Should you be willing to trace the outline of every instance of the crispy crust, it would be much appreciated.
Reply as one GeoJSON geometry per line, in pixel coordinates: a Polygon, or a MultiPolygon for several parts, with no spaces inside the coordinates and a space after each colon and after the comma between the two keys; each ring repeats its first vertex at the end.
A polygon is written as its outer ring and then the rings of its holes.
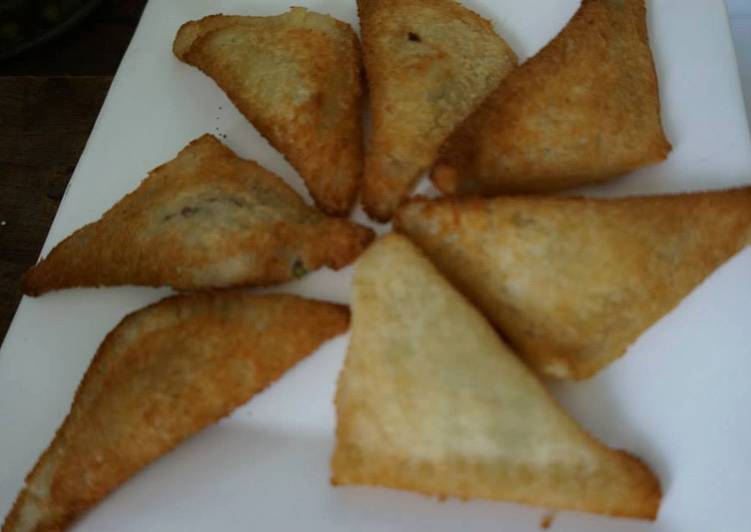
{"type": "Polygon", "coordinates": [[[339,269],[354,260],[373,238],[372,230],[348,221],[324,216],[309,206],[283,181],[254,162],[241,159],[212,136],[205,135],[191,143],[173,160],[153,170],[137,189],[123,198],[97,221],[78,230],[55,247],[48,256],[26,273],[23,280],[24,294],[33,295],[68,287],[134,284],[152,286],[168,285],[180,290],[246,285],[270,285],[284,282],[323,266],[339,269]]]}
{"type": "Polygon", "coordinates": [[[400,200],[407,195],[421,174],[428,169],[438,155],[438,149],[457,125],[466,118],[516,65],[516,56],[509,46],[493,30],[491,23],[453,0],[358,0],[358,4],[373,123],[372,137],[365,161],[363,200],[365,210],[373,218],[383,222],[390,219],[400,200]]]}
{"type": "Polygon", "coordinates": [[[610,199],[527,197],[501,197],[490,199],[470,199],[414,200],[399,210],[394,228],[410,237],[485,314],[535,370],[550,377],[580,379],[589,377],[622,355],[645,330],[673,308],[719,266],[751,242],[751,187],[731,190],[662,196],[610,199]]]}
{"type": "Polygon", "coordinates": [[[431,177],[436,186],[445,193],[493,195],[506,192],[536,192],[557,190],[613,178],[643,166],[665,160],[671,148],[662,129],[657,79],[648,40],[644,0],[583,0],[581,7],[561,33],[537,54],[508,76],[478,110],[459,127],[443,147],[431,177]]]}
{"type": "MultiPolygon", "coordinates": [[[[582,431],[582,445],[601,452],[603,461],[612,462],[602,466],[597,478],[582,479],[561,468],[552,468],[542,474],[532,468],[519,465],[475,462],[463,457],[450,459],[440,463],[413,460],[410,456],[379,455],[377,451],[367,451],[354,444],[341,444],[333,458],[331,483],[335,486],[358,485],[373,486],[411,491],[440,500],[451,497],[465,501],[475,499],[497,500],[560,510],[578,511],[617,517],[653,520],[657,517],[662,495],[659,482],[647,465],[640,459],[627,452],[609,449],[582,431]],[[625,486],[613,487],[611,483],[623,482],[625,486]]],[[[342,416],[358,414],[344,411],[342,416]]],[[[352,434],[343,437],[355,438],[352,434]]]]}
{"type": "Polygon", "coordinates": [[[419,251],[402,236],[388,235],[374,244],[358,262],[353,285],[353,317],[351,341],[336,391],[337,441],[331,464],[333,485],[360,484],[406,489],[437,497],[486,498],[612,515],[655,519],[661,496],[660,484],[643,462],[625,452],[611,450],[590,436],[561,410],[546,390],[497,335],[488,322],[448,283],[419,251]]]}
{"type": "Polygon", "coordinates": [[[356,199],[360,184],[363,162],[360,112],[362,92],[362,78],[359,40],[350,26],[329,16],[293,7],[288,13],[271,17],[246,17],[215,15],[184,24],[177,33],[172,49],[178,58],[197,67],[214,80],[243,114],[299,172],[319,208],[329,214],[342,216],[349,213],[356,199]]]}
{"type": "Polygon", "coordinates": [[[285,295],[254,296],[238,290],[170,297],[127,316],[106,338],[99,348],[76,393],[71,410],[54,439],[27,477],[26,484],[2,527],[3,532],[36,532],[61,530],[146,465],[177,446],[183,440],[225,416],[280,377],[290,367],[331,338],[347,330],[349,318],[347,307],[285,295]]]}

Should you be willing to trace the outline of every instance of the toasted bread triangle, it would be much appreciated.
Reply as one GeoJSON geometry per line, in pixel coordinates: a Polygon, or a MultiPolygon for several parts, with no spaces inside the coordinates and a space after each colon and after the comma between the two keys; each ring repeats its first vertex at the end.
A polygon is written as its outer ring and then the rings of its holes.
{"type": "Polygon", "coordinates": [[[329,214],[344,215],[350,211],[357,197],[363,164],[360,110],[362,89],[360,52],[357,37],[350,26],[331,17],[301,8],[293,8],[285,14],[269,17],[212,16],[184,24],[176,35],[173,50],[180,59],[199,68],[217,83],[245,116],[293,166],[301,175],[318,207],[329,214]]]}
{"type": "Polygon", "coordinates": [[[242,285],[269,285],[287,281],[325,265],[337,269],[351,262],[374,237],[371,230],[345,220],[327,217],[308,205],[283,181],[254,162],[241,159],[212,136],[205,135],[185,147],[175,159],[152,171],[136,190],[126,196],[95,222],[80,229],[56,246],[45,259],[28,271],[24,278],[24,293],[32,295],[69,287],[131,284],[153,286],[168,285],[181,290],[242,285]]]}
{"type": "Polygon", "coordinates": [[[441,156],[432,173],[433,182],[445,193],[492,195],[505,192],[542,191],[556,190],[608,179],[665,159],[671,148],[662,128],[656,76],[648,40],[644,0],[583,0],[581,7],[561,33],[537,54],[508,76],[478,110],[459,127],[443,147],[441,156]]]}
{"type": "Polygon", "coordinates": [[[399,202],[410,190],[422,173],[428,169],[438,155],[438,149],[457,125],[468,116],[511,70],[516,65],[516,56],[504,40],[494,32],[490,22],[453,0],[358,0],[365,62],[371,102],[373,131],[365,162],[363,198],[364,208],[370,216],[381,221],[390,219],[399,202]]]}
{"type": "Polygon", "coordinates": [[[487,321],[438,272],[432,264],[403,236],[390,235],[375,243],[358,262],[353,285],[352,336],[336,394],[337,442],[332,461],[333,484],[364,484],[412,490],[429,495],[495,499],[620,516],[654,518],[661,498],[658,481],[641,461],[622,451],[611,450],[591,437],[560,409],[542,385],[501,340],[487,321]]]}
{"type": "Polygon", "coordinates": [[[751,188],[680,195],[605,199],[522,197],[501,197],[484,200],[417,200],[401,208],[395,226],[417,243],[472,301],[477,304],[524,358],[540,373],[559,378],[587,378],[623,354],[639,335],[675,306],[718,267],[751,241],[751,188]]]}
{"type": "Polygon", "coordinates": [[[70,412],[50,445],[35,465],[2,528],[3,532],[60,530],[148,464],[169,451],[190,436],[222,418],[273,382],[295,363],[318,348],[325,341],[344,332],[349,325],[347,307],[285,295],[255,296],[235,290],[169,298],[126,317],[104,340],[77,390],[70,412]]]}

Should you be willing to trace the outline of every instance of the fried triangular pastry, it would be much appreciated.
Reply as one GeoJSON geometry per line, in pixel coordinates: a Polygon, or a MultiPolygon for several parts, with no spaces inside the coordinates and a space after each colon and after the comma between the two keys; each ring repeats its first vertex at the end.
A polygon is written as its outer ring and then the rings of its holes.
{"type": "Polygon", "coordinates": [[[212,16],[183,24],[176,37],[173,48],[178,58],[197,67],[214,80],[245,116],[293,166],[301,175],[318,207],[329,214],[344,215],[350,211],[357,197],[363,166],[361,112],[362,79],[360,51],[357,36],[349,25],[331,17],[301,8],[293,8],[285,14],[267,17],[212,16]]]}
{"type": "Polygon", "coordinates": [[[441,156],[432,173],[432,180],[445,193],[492,195],[505,192],[533,192],[557,190],[605,180],[665,159],[671,147],[662,130],[657,80],[648,40],[644,0],[583,0],[581,7],[561,33],[537,54],[508,76],[478,110],[455,131],[441,150],[441,156]]]}
{"type": "Polygon", "coordinates": [[[412,490],[429,495],[495,499],[620,516],[654,518],[662,495],[658,481],[643,462],[625,452],[609,449],[586,433],[560,409],[543,386],[505,344],[478,311],[470,305],[404,236],[390,235],[375,243],[358,262],[354,280],[352,337],[336,394],[337,442],[332,461],[333,484],[364,484],[412,490]]]}
{"type": "Polygon", "coordinates": [[[192,435],[225,416],[280,377],[289,368],[348,327],[349,313],[343,306],[286,295],[253,296],[239,290],[172,297],[129,315],[105,338],[77,390],[69,415],[26,479],[25,484],[3,526],[3,532],[60,530],[144,467],[192,435]]]}
{"type": "Polygon", "coordinates": [[[516,65],[516,56],[504,40],[495,33],[490,23],[454,0],[358,0],[358,4],[372,115],[372,134],[366,156],[363,189],[364,208],[371,217],[381,221],[390,219],[400,200],[407,195],[421,174],[431,166],[438,154],[438,149],[457,125],[466,118],[516,65]]]}
{"type": "Polygon", "coordinates": [[[625,353],[638,336],[676,305],[718,267],[751,241],[751,188],[679,195],[606,199],[534,197],[501,197],[484,200],[417,200],[401,208],[396,219],[397,230],[407,234],[470,299],[477,304],[523,357],[538,371],[552,377],[585,379],[625,353]]]}
{"type": "Polygon", "coordinates": [[[342,219],[327,217],[308,205],[283,181],[254,162],[241,159],[212,136],[204,135],[184,148],[175,159],[153,170],[137,189],[123,198],[97,221],[81,228],[55,247],[46,258],[27,272],[24,278],[24,293],[32,295],[69,287],[131,284],[153,286],[168,285],[181,290],[242,285],[267,285],[285,282],[326,265],[338,270],[353,260],[373,238],[372,230],[342,219]]]}

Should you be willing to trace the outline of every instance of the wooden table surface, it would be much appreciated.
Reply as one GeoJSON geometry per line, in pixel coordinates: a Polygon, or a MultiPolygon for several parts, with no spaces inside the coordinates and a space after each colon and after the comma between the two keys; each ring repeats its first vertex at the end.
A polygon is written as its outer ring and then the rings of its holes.
{"type": "Polygon", "coordinates": [[[146,0],[106,0],[95,11],[69,32],[42,46],[0,63],[0,343],[4,337],[21,296],[19,282],[22,273],[36,261],[65,189],[90,132],[121,58],[130,40],[146,0]]]}

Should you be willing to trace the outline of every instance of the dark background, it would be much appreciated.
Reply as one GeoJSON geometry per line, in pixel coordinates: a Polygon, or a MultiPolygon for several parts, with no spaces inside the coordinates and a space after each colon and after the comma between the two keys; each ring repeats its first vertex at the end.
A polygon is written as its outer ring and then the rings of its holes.
{"type": "Polygon", "coordinates": [[[21,275],[37,258],[68,182],[88,137],[113,77],[147,0],[104,0],[102,4],[76,26],[56,39],[11,59],[0,61],[0,344],[4,337],[21,296],[19,282],[21,275]]]}

